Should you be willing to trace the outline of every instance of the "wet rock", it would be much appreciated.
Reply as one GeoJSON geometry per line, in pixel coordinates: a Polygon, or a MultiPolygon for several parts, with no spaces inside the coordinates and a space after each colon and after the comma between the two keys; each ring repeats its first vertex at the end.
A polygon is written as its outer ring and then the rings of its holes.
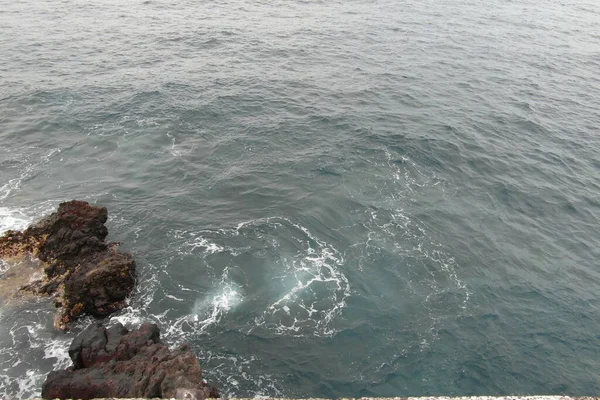
{"type": "Polygon", "coordinates": [[[66,329],[69,323],[83,314],[88,314],[98,317],[103,317],[126,306],[126,300],[133,289],[135,282],[135,263],[130,253],[120,253],[118,246],[105,241],[108,231],[104,224],[107,220],[107,208],[93,206],[86,202],[73,200],[59,205],[59,210],[23,231],[9,231],[0,238],[0,259],[16,259],[32,255],[42,261],[44,274],[42,278],[23,286],[21,290],[35,293],[55,296],[55,303],[60,309],[54,324],[60,329],[66,329]]]}
{"type": "Polygon", "coordinates": [[[153,398],[158,397],[195,399],[200,400],[219,397],[218,391],[203,381],[201,368],[197,358],[187,345],[171,350],[160,341],[159,329],[155,324],[145,323],[138,329],[130,332],[122,324],[117,324],[107,329],[100,324],[94,324],[77,336],[71,344],[68,352],[74,365],[66,370],[54,371],[49,374],[42,388],[43,399],[92,398],[153,398]]]}

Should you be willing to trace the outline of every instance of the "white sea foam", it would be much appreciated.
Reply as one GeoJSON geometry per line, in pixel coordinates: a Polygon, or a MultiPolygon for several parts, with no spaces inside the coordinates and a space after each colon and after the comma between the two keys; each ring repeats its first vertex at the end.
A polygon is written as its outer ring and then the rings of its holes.
{"type": "Polygon", "coordinates": [[[178,298],[172,295],[166,294],[165,297],[168,298],[178,301],[182,302],[186,300],[179,298],[178,298]]]}
{"type": "Polygon", "coordinates": [[[19,390],[15,395],[14,398],[27,398],[28,393],[34,391],[40,380],[40,376],[39,371],[35,370],[27,370],[25,374],[18,378],[17,379],[19,390]]]}
{"type": "Polygon", "coordinates": [[[203,256],[232,250],[232,249],[221,246],[202,235],[203,232],[189,232],[178,230],[171,233],[175,239],[181,240],[180,246],[177,248],[177,252],[182,255],[190,255],[195,253],[197,249],[201,250],[203,256]]]}
{"type": "Polygon", "coordinates": [[[226,268],[221,280],[218,285],[215,291],[203,299],[197,299],[194,305],[192,315],[192,320],[197,324],[201,332],[211,325],[219,322],[221,318],[233,308],[241,303],[243,299],[242,290],[238,285],[228,279],[228,269],[226,268]]]}
{"type": "MultiPolygon", "coordinates": [[[[7,262],[1,259],[0,260],[0,275],[4,274],[10,267],[10,264],[7,262]]],[[[1,309],[0,307],[0,311],[1,313],[1,309]]]]}
{"type": "Polygon", "coordinates": [[[344,257],[334,247],[314,236],[307,228],[285,220],[304,234],[306,238],[304,241],[305,251],[292,256],[287,264],[296,284],[285,294],[269,306],[258,323],[265,322],[271,319],[278,319],[278,315],[283,313],[294,318],[292,324],[281,321],[273,327],[278,334],[304,335],[308,332],[314,335],[330,335],[334,333],[333,320],[346,305],[346,299],[351,293],[349,281],[341,270],[344,263],[344,257]]]}
{"type": "Polygon", "coordinates": [[[13,207],[0,206],[0,236],[8,230],[22,230],[38,219],[55,211],[56,207],[60,200],[48,200],[31,206],[13,207]]]}
{"type": "MultiPolygon", "coordinates": [[[[144,275],[138,276],[138,280],[136,284],[136,288],[128,304],[130,305],[111,317],[111,323],[118,322],[129,328],[134,328],[138,327],[144,322],[155,322],[161,326],[170,324],[166,321],[161,320],[169,310],[165,310],[162,314],[154,315],[148,312],[148,305],[152,303],[156,297],[161,297],[156,294],[161,290],[159,275],[161,272],[161,267],[157,266],[152,263],[146,263],[145,267],[146,271],[144,275]]],[[[163,270],[162,275],[166,274],[163,270]]]]}
{"type": "Polygon", "coordinates": [[[223,273],[220,280],[211,292],[204,296],[197,298],[189,314],[182,316],[169,323],[165,322],[168,312],[156,318],[161,324],[165,330],[165,335],[171,342],[180,343],[187,340],[189,335],[202,335],[211,327],[218,324],[228,313],[231,310],[243,302],[244,298],[243,293],[243,289],[236,283],[229,278],[227,267],[223,273]]]}
{"type": "Polygon", "coordinates": [[[345,275],[338,269],[343,263],[343,258],[331,248],[325,247],[318,250],[307,251],[308,255],[304,255],[290,259],[287,264],[295,283],[285,294],[268,306],[264,313],[254,321],[257,325],[270,327],[279,335],[303,335],[309,333],[316,335],[331,335],[336,331],[332,326],[332,321],[346,305],[346,299],[350,294],[350,285],[345,275]],[[319,283],[321,287],[315,288],[319,283]]]}
{"type": "Polygon", "coordinates": [[[72,363],[68,353],[68,348],[70,344],[70,338],[66,339],[55,339],[47,341],[44,345],[44,359],[54,359],[56,360],[53,365],[53,370],[65,369],[71,365],[72,363]]]}
{"type": "MultiPolygon", "coordinates": [[[[267,282],[275,283],[282,282],[284,286],[280,295],[264,304],[263,312],[254,319],[254,325],[250,327],[249,331],[259,327],[277,335],[291,335],[295,336],[312,335],[322,336],[334,334],[333,321],[345,306],[347,297],[351,294],[349,281],[341,270],[345,260],[339,251],[312,233],[307,228],[284,217],[267,217],[238,223],[234,228],[193,232],[173,231],[171,236],[181,241],[179,253],[186,256],[193,255],[205,258],[210,255],[218,253],[228,253],[232,258],[247,251],[251,248],[246,242],[254,243],[254,247],[262,248],[274,256],[279,255],[280,260],[269,273],[273,275],[265,277],[267,282]],[[292,240],[293,246],[283,247],[281,241],[283,237],[292,240]],[[234,240],[241,236],[244,240],[234,240]]],[[[240,301],[240,286],[226,286],[222,279],[216,286],[222,291],[216,294],[212,293],[195,305],[195,310],[204,310],[200,313],[195,313],[194,321],[204,327],[217,323],[229,310],[231,304],[240,301]]]]}
{"type": "Polygon", "coordinates": [[[26,398],[38,396],[42,384],[47,373],[53,369],[65,368],[71,364],[68,354],[68,347],[74,335],[70,334],[56,334],[51,324],[52,316],[47,304],[47,299],[31,300],[31,302],[16,314],[12,311],[3,310],[11,317],[0,316],[0,328],[2,332],[2,348],[0,352],[0,391],[8,398],[26,398]]]}
{"type": "Polygon", "coordinates": [[[177,143],[176,137],[170,133],[165,134],[171,139],[171,145],[169,149],[170,153],[175,157],[180,157],[184,155],[191,154],[196,147],[196,143],[192,139],[188,139],[188,142],[183,142],[177,143]]]}
{"type": "Polygon", "coordinates": [[[0,207],[0,235],[7,231],[11,229],[16,230],[22,230],[27,227],[30,222],[31,224],[32,218],[25,214],[24,209],[12,209],[5,207],[0,207]]]}
{"type": "MultiPolygon", "coordinates": [[[[247,301],[247,283],[243,280],[244,270],[235,261],[237,256],[251,249],[265,248],[271,256],[280,255],[280,262],[263,270],[272,275],[264,276],[267,282],[286,282],[279,295],[260,299],[261,303],[252,303],[251,308],[259,310],[255,320],[249,320],[248,332],[258,328],[269,335],[301,336],[330,335],[335,332],[334,325],[335,319],[346,305],[345,301],[350,294],[350,284],[342,271],[344,258],[337,249],[316,236],[305,227],[286,218],[272,217],[242,222],[233,227],[213,230],[187,231],[179,230],[169,232],[169,237],[175,242],[170,248],[171,256],[158,266],[147,265],[130,306],[111,319],[133,328],[145,321],[153,321],[161,325],[161,335],[168,344],[175,345],[184,342],[192,342],[199,336],[208,334],[226,322],[230,315],[247,301]],[[192,283],[171,281],[176,291],[166,292],[164,282],[173,279],[169,272],[179,259],[198,260],[206,265],[205,278],[212,280],[211,289],[204,293],[192,283]],[[150,315],[147,311],[147,305],[164,299],[181,303],[173,309],[165,309],[162,313],[150,315]],[[219,264],[211,265],[213,255],[219,255],[219,264]],[[190,306],[188,299],[197,292],[196,300],[190,306]],[[188,312],[181,316],[181,307],[190,307],[188,312]],[[282,237],[292,241],[284,247],[282,237]]],[[[208,381],[218,381],[222,392],[228,395],[249,391],[259,396],[283,396],[277,377],[269,375],[256,376],[254,372],[260,360],[253,357],[207,352],[199,348],[208,381]]]]}

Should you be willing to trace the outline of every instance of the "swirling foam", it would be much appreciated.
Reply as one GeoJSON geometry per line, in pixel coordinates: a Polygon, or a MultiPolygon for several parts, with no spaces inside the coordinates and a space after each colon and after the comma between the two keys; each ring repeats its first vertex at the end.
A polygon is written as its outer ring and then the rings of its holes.
{"type": "MultiPolygon", "coordinates": [[[[344,257],[338,250],[302,225],[284,217],[268,217],[243,222],[232,228],[193,231],[173,230],[168,233],[169,256],[159,264],[145,263],[131,306],[112,318],[128,326],[137,326],[144,321],[154,321],[161,326],[161,334],[168,344],[193,343],[197,337],[216,334],[226,326],[239,331],[266,336],[329,336],[335,333],[335,319],[346,306],[346,301],[351,292],[349,281],[343,272],[344,257]],[[265,287],[257,288],[245,279],[247,272],[237,257],[243,257],[257,269],[253,271],[274,289],[265,293],[265,287]],[[191,272],[188,265],[202,267],[202,276],[191,272]],[[242,309],[245,316],[241,322],[233,317],[238,309],[242,309]],[[180,281],[175,279],[179,274],[190,275],[190,281],[180,281]],[[194,282],[195,277],[204,283],[200,286],[194,282]]],[[[223,393],[233,395],[241,392],[280,397],[283,393],[275,377],[268,375],[258,376],[253,372],[262,361],[255,356],[236,355],[204,349],[200,346],[197,350],[200,355],[210,381],[217,381],[223,393]]]]}
{"type": "Polygon", "coordinates": [[[286,293],[269,305],[260,317],[255,319],[256,326],[265,327],[280,335],[302,336],[308,334],[312,334],[316,336],[329,336],[335,333],[332,322],[346,305],[346,299],[351,293],[349,281],[341,271],[341,267],[344,263],[344,259],[340,252],[330,245],[316,237],[304,227],[284,218],[280,219],[304,234],[304,238],[299,234],[299,240],[305,249],[283,259],[286,275],[284,280],[291,276],[293,284],[286,293]]]}
{"type": "MultiPolygon", "coordinates": [[[[185,233],[178,231],[173,233],[174,237],[185,240],[180,248],[182,256],[198,253],[203,258],[216,253],[226,253],[233,258],[253,248],[262,248],[268,254],[280,259],[275,261],[273,268],[267,270],[266,282],[281,283],[283,292],[263,304],[263,311],[255,317],[254,324],[249,331],[259,328],[268,331],[270,334],[300,336],[308,335],[327,336],[334,334],[333,321],[345,306],[347,297],[351,294],[349,281],[341,269],[344,259],[339,251],[310,232],[307,228],[284,217],[269,217],[239,223],[235,228],[185,233]],[[291,245],[284,242],[283,238],[292,241],[291,245]],[[256,243],[250,247],[247,242],[256,243]]],[[[222,286],[224,291],[212,296],[211,306],[212,314],[201,322],[214,323],[216,316],[228,311],[228,303],[231,299],[240,296],[241,291],[226,285],[221,281],[218,287],[222,286]]],[[[233,262],[234,268],[241,268],[233,262]]]]}

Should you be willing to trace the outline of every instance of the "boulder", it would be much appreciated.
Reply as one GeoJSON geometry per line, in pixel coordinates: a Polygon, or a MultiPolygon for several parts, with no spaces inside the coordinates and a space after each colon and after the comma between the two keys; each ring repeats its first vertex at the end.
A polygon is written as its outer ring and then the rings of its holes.
{"type": "Polygon", "coordinates": [[[108,233],[105,223],[107,219],[107,211],[105,207],[93,206],[86,202],[74,200],[60,204],[57,211],[23,231],[9,231],[0,238],[0,258],[11,259],[32,255],[42,261],[44,271],[43,278],[23,286],[21,290],[35,293],[55,296],[55,303],[60,310],[55,320],[56,328],[67,329],[70,322],[85,313],[98,317],[104,317],[124,307],[127,299],[135,285],[135,262],[131,254],[120,252],[116,243],[107,243],[105,239],[108,233]]]}
{"type": "Polygon", "coordinates": [[[202,371],[198,360],[187,344],[171,350],[160,341],[159,329],[156,324],[145,323],[137,330],[130,331],[119,323],[108,328],[96,323],[87,328],[74,339],[69,349],[69,354],[74,366],[64,370],[50,372],[42,388],[42,398],[47,399],[63,399],[76,398],[80,399],[103,398],[181,398],[202,400],[206,398],[219,398],[219,393],[215,388],[208,385],[202,378],[202,371]]]}

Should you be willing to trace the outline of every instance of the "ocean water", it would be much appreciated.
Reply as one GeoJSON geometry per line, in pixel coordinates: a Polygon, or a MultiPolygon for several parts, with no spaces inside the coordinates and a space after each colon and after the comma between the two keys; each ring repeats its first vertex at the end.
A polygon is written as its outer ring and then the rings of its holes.
{"type": "MultiPolygon", "coordinates": [[[[228,396],[353,396],[555,394],[598,395],[600,385],[600,3],[592,0],[348,0],[332,1],[164,0],[128,1],[0,0],[0,231],[27,226],[65,200],[80,199],[108,207],[110,240],[122,241],[138,262],[139,282],[128,308],[111,318],[133,327],[147,320],[159,323],[166,343],[189,342],[201,360],[206,378],[228,396]]],[[[67,334],[52,329],[52,307],[48,299],[3,300],[0,309],[0,398],[37,396],[47,372],[68,366],[67,344],[91,320],[83,319],[67,334]]]]}

